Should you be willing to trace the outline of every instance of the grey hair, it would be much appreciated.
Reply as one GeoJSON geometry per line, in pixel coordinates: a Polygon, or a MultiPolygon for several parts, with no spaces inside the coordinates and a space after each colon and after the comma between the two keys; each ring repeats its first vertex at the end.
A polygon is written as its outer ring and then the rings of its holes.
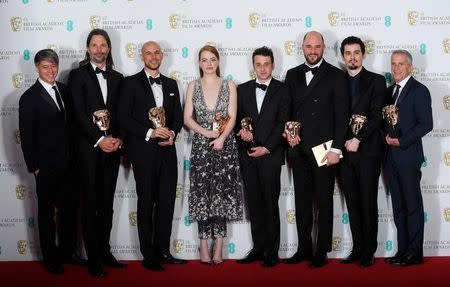
{"type": "Polygon", "coordinates": [[[34,62],[36,66],[42,61],[47,61],[57,64],[55,65],[59,65],[59,58],[57,54],[54,50],[50,49],[41,49],[43,50],[38,51],[35,56],[34,58],[34,62]]]}
{"type": "Polygon", "coordinates": [[[392,55],[396,54],[400,54],[406,56],[408,64],[411,65],[412,65],[413,61],[413,57],[412,57],[411,53],[406,50],[402,49],[400,49],[392,51],[392,55]]]}

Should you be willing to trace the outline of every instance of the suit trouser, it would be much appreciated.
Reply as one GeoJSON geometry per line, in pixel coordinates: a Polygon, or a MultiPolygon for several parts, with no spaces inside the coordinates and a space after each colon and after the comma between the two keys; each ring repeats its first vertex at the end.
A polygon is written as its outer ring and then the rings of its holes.
{"type": "Polygon", "coordinates": [[[293,172],[295,196],[296,218],[298,241],[298,252],[308,257],[313,256],[313,251],[317,254],[322,254],[331,251],[332,243],[333,211],[333,194],[335,178],[335,166],[326,166],[318,167],[314,157],[312,153],[305,153],[301,152],[299,156],[293,159],[293,172]],[[313,249],[313,240],[312,235],[313,227],[314,211],[317,215],[317,225],[315,229],[317,232],[315,248],[313,249]]]}
{"type": "Polygon", "coordinates": [[[273,257],[277,257],[280,243],[280,219],[278,202],[280,193],[280,183],[281,165],[273,163],[263,156],[255,159],[251,159],[249,164],[241,165],[243,178],[245,187],[245,194],[251,225],[251,229],[253,244],[253,250],[259,253],[264,253],[265,256],[273,257]]]}
{"type": "Polygon", "coordinates": [[[154,155],[152,162],[140,161],[133,163],[133,168],[136,185],[136,190],[138,198],[137,203],[137,220],[140,249],[144,259],[156,259],[159,253],[165,253],[170,251],[170,240],[176,192],[177,178],[177,163],[176,152],[173,150],[165,150],[161,149],[154,155]]]}
{"type": "Polygon", "coordinates": [[[379,179],[381,168],[381,156],[366,156],[359,153],[344,153],[344,158],[339,167],[339,173],[342,180],[343,190],[349,215],[350,225],[352,234],[353,246],[352,251],[363,256],[371,256],[376,252],[377,246],[378,220],[378,209],[377,200],[379,179]]]}

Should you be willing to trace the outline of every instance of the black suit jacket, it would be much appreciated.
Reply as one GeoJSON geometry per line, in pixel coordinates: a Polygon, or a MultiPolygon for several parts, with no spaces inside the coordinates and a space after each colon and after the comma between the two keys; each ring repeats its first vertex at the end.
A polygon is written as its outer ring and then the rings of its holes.
{"type": "MultiPolygon", "coordinates": [[[[126,141],[128,153],[132,162],[140,162],[144,163],[153,158],[155,152],[159,151],[158,139],[152,138],[148,141],[144,141],[149,128],[154,128],[149,120],[148,113],[149,109],[156,106],[151,86],[144,70],[141,70],[139,73],[125,78],[121,90],[119,109],[120,125],[126,134],[126,141]]],[[[166,122],[166,127],[178,134],[183,124],[179,91],[176,81],[165,76],[161,75],[163,95],[163,106],[165,110],[166,122]]],[[[175,151],[175,145],[163,148],[175,151]]]]}
{"type": "Polygon", "coordinates": [[[298,121],[302,124],[301,133],[301,142],[297,147],[308,153],[312,153],[311,147],[318,145],[329,140],[333,140],[332,148],[343,149],[347,131],[349,111],[349,101],[347,85],[344,74],[342,71],[323,60],[319,68],[315,73],[313,78],[308,86],[306,84],[304,68],[305,64],[300,65],[287,71],[285,82],[290,86],[292,113],[292,120],[298,121]]]}
{"type": "Polygon", "coordinates": [[[59,110],[56,104],[50,95],[38,80],[21,97],[19,101],[19,126],[21,141],[21,145],[28,171],[33,172],[39,169],[54,169],[67,168],[69,163],[71,149],[69,145],[71,141],[71,127],[69,126],[71,114],[71,105],[65,84],[57,82],[58,89],[61,95],[65,108],[65,114],[59,110]]]}
{"type": "Polygon", "coordinates": [[[356,90],[356,93],[353,99],[350,99],[351,103],[350,116],[356,114],[362,115],[367,117],[367,121],[357,135],[353,135],[350,125],[347,134],[347,139],[350,139],[354,137],[360,140],[360,144],[358,150],[360,153],[371,156],[376,155],[378,156],[383,154],[384,150],[384,135],[381,129],[383,124],[382,114],[381,110],[386,104],[386,99],[385,95],[386,87],[386,83],[384,77],[378,74],[368,71],[364,67],[357,76],[359,79],[359,84],[356,90]]]}
{"type": "Polygon", "coordinates": [[[68,85],[73,99],[74,107],[74,117],[78,126],[78,130],[82,144],[81,149],[95,150],[94,145],[104,134],[93,122],[93,113],[98,110],[107,108],[111,116],[110,129],[106,132],[114,137],[123,138],[119,129],[117,119],[117,105],[118,101],[120,84],[123,78],[122,74],[114,70],[108,71],[107,82],[107,99],[106,103],[104,102],[100,86],[95,72],[90,63],[89,63],[71,71],[68,85]]]}
{"type": "MultiPolygon", "coordinates": [[[[284,162],[284,141],[282,137],[284,126],[289,117],[289,107],[290,99],[287,85],[273,78],[272,79],[267,89],[260,111],[258,114],[256,99],[256,80],[251,80],[238,86],[237,90],[238,98],[238,109],[236,130],[240,130],[241,126],[240,123],[243,117],[252,117],[252,122],[254,142],[268,149],[270,154],[266,156],[276,164],[282,165],[284,162]]],[[[238,137],[239,149],[241,163],[244,164],[251,160],[247,153],[247,147],[249,146],[238,137]]]]}

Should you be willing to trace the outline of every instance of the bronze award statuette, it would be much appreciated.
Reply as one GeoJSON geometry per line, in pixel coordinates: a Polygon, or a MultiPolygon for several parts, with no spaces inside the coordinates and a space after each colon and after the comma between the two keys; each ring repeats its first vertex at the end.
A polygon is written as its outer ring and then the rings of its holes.
{"type": "MultiPolygon", "coordinates": [[[[287,137],[289,137],[293,138],[297,136],[299,136],[301,125],[301,123],[299,122],[293,121],[289,121],[285,123],[285,126],[284,131],[287,137]]],[[[287,153],[288,157],[296,157],[298,154],[298,150],[294,147],[289,146],[287,153]]]]}
{"type": "Polygon", "coordinates": [[[353,135],[355,135],[356,136],[361,130],[364,125],[367,121],[367,117],[362,115],[357,114],[353,114],[350,119],[350,123],[349,124],[351,128],[353,135]]]}
{"type": "MultiPolygon", "coordinates": [[[[241,128],[244,130],[249,132],[253,134],[252,118],[250,117],[243,117],[241,121],[241,128]]],[[[250,153],[252,147],[261,146],[253,140],[250,142],[246,143],[247,145],[247,149],[250,153]]]]}
{"type": "MultiPolygon", "coordinates": [[[[160,106],[162,107],[154,107],[149,109],[148,113],[149,119],[152,124],[154,129],[160,128],[164,128],[166,123],[165,112],[165,111],[164,107],[160,106]]],[[[167,141],[169,139],[162,139],[163,141],[167,141]]]]}
{"type": "Polygon", "coordinates": [[[397,125],[399,121],[399,110],[397,106],[395,105],[390,105],[383,107],[382,112],[383,118],[386,122],[387,123],[389,128],[388,133],[389,137],[394,138],[398,138],[399,136],[399,131],[397,125]]]}
{"type": "Polygon", "coordinates": [[[216,112],[214,115],[213,119],[212,128],[213,131],[218,131],[220,135],[221,134],[222,134],[229,120],[229,116],[227,115],[225,115],[221,112],[216,112]]]}
{"type": "Polygon", "coordinates": [[[98,110],[93,113],[93,123],[96,124],[100,131],[103,131],[105,136],[107,136],[107,131],[109,130],[110,126],[110,114],[108,110],[106,109],[101,109],[103,110],[98,110]]]}

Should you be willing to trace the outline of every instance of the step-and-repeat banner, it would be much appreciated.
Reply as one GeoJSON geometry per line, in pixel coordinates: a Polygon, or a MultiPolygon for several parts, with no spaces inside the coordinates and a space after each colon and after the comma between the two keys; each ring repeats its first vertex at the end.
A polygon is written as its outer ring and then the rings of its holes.
{"type": "MultiPolygon", "coordinates": [[[[198,77],[197,53],[200,47],[207,43],[214,45],[220,50],[222,75],[240,84],[254,77],[250,56],[255,48],[265,45],[273,49],[275,56],[274,78],[283,80],[287,70],[303,62],[301,43],[304,32],[317,29],[324,35],[326,46],[324,58],[333,64],[343,67],[338,47],[343,39],[350,35],[360,36],[366,44],[365,68],[384,75],[388,84],[393,80],[390,71],[390,52],[395,49],[408,49],[414,57],[413,75],[430,89],[433,101],[434,129],[424,139],[426,160],[423,164],[422,188],[425,211],[425,231],[424,252],[426,256],[450,255],[450,69],[450,3],[445,1],[362,1],[352,0],[342,1],[324,0],[319,3],[298,1],[262,1],[126,0],[0,0],[0,32],[2,39],[0,46],[0,131],[1,135],[0,156],[0,260],[32,260],[41,258],[37,230],[37,210],[34,178],[27,172],[21,151],[18,129],[18,102],[22,93],[35,82],[37,76],[33,63],[34,53],[43,48],[53,48],[60,56],[60,80],[66,82],[69,71],[84,57],[86,37],[92,28],[106,29],[112,40],[112,51],[117,70],[126,75],[134,74],[143,68],[139,55],[142,44],[149,40],[161,42],[165,55],[161,72],[177,80],[182,96],[189,82],[198,77]]],[[[188,214],[190,134],[184,129],[176,140],[179,174],[171,244],[172,254],[187,259],[198,258],[197,224],[191,221],[188,214]]],[[[115,209],[111,243],[113,253],[121,259],[141,259],[137,233],[135,184],[132,170],[121,166],[115,197],[115,209]]],[[[284,166],[282,172],[282,188],[280,197],[281,233],[280,257],[291,256],[297,248],[293,184],[291,168],[284,166]]],[[[380,178],[378,202],[379,210],[379,227],[377,256],[389,256],[396,252],[396,235],[389,192],[380,178]]],[[[334,221],[332,257],[344,257],[352,246],[348,215],[342,193],[336,186],[334,194],[334,221]]],[[[229,235],[225,240],[224,253],[225,258],[240,258],[251,248],[250,223],[245,219],[228,225],[229,235]]]]}

